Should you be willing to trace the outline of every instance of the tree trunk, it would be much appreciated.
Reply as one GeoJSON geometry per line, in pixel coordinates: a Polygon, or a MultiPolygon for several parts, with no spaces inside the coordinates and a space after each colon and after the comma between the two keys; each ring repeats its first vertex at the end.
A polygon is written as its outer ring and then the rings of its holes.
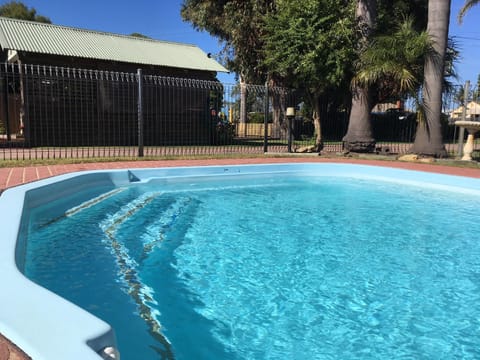
{"type": "Polygon", "coordinates": [[[272,136],[275,138],[280,138],[284,135],[285,131],[282,114],[283,110],[281,109],[286,109],[286,103],[285,105],[286,98],[285,89],[275,86],[275,82],[272,80],[270,80],[270,98],[272,106],[272,113],[273,117],[272,122],[272,136]]]}
{"type": "MultiPolygon", "coordinates": [[[[352,99],[352,105],[347,132],[343,139],[345,149],[354,152],[373,152],[375,149],[375,140],[373,137],[370,117],[371,105],[370,92],[368,88],[364,88],[356,85],[353,90],[352,99]]],[[[359,54],[364,51],[368,45],[371,33],[376,23],[377,12],[376,11],[376,0],[358,0],[356,10],[357,26],[360,36],[358,47],[359,54]]]]}
{"type": "Polygon", "coordinates": [[[372,129],[370,116],[371,106],[369,93],[368,89],[360,87],[355,87],[352,99],[352,105],[347,132],[343,139],[345,150],[355,152],[375,152],[375,140],[372,135],[372,129]]]}
{"type": "Polygon", "coordinates": [[[323,117],[326,113],[326,108],[324,100],[322,96],[313,95],[313,118],[315,133],[315,151],[320,152],[324,146],[322,130],[321,121],[323,117]]]}
{"type": "Polygon", "coordinates": [[[438,157],[443,157],[447,155],[445,147],[443,143],[441,123],[442,101],[442,88],[444,73],[445,56],[449,26],[450,8],[451,0],[429,0],[428,5],[428,21],[427,30],[433,41],[434,52],[426,57],[424,68],[423,101],[425,110],[425,119],[418,123],[414,144],[410,152],[422,155],[428,155],[438,157]]]}

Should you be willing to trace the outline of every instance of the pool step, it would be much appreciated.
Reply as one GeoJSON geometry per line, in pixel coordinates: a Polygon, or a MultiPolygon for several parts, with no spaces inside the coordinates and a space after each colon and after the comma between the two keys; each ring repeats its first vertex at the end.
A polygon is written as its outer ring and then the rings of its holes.
{"type": "Polygon", "coordinates": [[[161,351],[165,358],[174,358],[170,343],[162,333],[162,328],[159,318],[160,312],[154,307],[158,304],[155,298],[153,289],[143,282],[138,273],[138,269],[140,265],[160,242],[164,239],[165,231],[172,227],[183,211],[189,206],[191,199],[187,197],[180,197],[173,202],[163,211],[161,216],[151,224],[147,226],[140,237],[143,249],[139,257],[135,259],[130,250],[123,241],[119,240],[118,229],[133,216],[150,204],[162,193],[159,192],[149,192],[135,199],[114,214],[107,217],[100,225],[106,236],[106,242],[115,258],[120,274],[129,294],[137,305],[140,316],[145,320],[153,337],[165,348],[161,351]]]}
{"type": "Polygon", "coordinates": [[[65,212],[65,216],[72,216],[101,202],[111,197],[124,191],[127,188],[118,188],[113,190],[106,193],[100,195],[81,204],[70,209],[65,212]]]}
{"type": "Polygon", "coordinates": [[[124,206],[118,211],[112,215],[108,216],[105,220],[100,223],[100,227],[109,237],[114,234],[120,225],[126,221],[137,212],[146,206],[158,196],[160,195],[160,192],[149,192],[144,194],[143,194],[126,205],[124,206]]]}
{"type": "Polygon", "coordinates": [[[145,228],[145,230],[142,234],[141,238],[143,245],[143,249],[141,257],[139,260],[141,262],[151,253],[155,246],[163,241],[165,236],[165,232],[173,226],[179,217],[191,203],[191,197],[180,197],[168,207],[157,220],[145,228]]]}

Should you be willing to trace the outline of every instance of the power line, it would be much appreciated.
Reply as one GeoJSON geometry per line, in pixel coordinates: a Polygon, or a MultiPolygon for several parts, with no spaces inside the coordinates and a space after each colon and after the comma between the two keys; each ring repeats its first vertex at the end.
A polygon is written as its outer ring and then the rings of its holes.
{"type": "Polygon", "coordinates": [[[453,38],[463,39],[465,40],[469,40],[480,41],[480,37],[476,37],[460,36],[453,36],[453,38]]]}

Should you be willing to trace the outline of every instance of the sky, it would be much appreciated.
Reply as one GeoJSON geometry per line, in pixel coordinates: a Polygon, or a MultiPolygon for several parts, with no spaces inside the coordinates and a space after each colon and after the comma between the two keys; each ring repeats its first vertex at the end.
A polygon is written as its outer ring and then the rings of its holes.
{"type": "MultiPolygon", "coordinates": [[[[183,21],[180,14],[182,0],[38,0],[23,0],[22,2],[28,6],[36,9],[38,14],[49,17],[54,24],[76,27],[86,29],[116,33],[129,35],[134,32],[138,32],[158,40],[172,41],[198,45],[204,52],[215,54],[220,52],[221,44],[207,33],[196,31],[191,24],[183,21]]],[[[480,4],[470,10],[465,17],[462,25],[458,25],[457,16],[458,12],[465,0],[452,0],[450,28],[450,36],[454,38],[460,51],[460,58],[456,65],[456,69],[459,77],[456,82],[463,84],[468,79],[475,85],[480,71],[480,4]]],[[[235,81],[234,74],[218,74],[220,81],[231,83],[235,81]]],[[[0,0],[2,4],[9,1],[0,0]]]]}

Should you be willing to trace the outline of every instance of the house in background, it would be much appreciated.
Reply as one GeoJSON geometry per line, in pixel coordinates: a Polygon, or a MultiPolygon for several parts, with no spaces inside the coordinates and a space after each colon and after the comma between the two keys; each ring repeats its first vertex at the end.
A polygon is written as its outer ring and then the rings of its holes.
{"type": "MultiPolygon", "coordinates": [[[[470,101],[467,105],[465,113],[467,122],[468,121],[480,121],[480,105],[478,102],[474,101],[470,101]]],[[[462,120],[464,108],[464,106],[462,105],[450,113],[450,118],[452,122],[459,120],[462,120]]]]}
{"type": "MultiPolygon", "coordinates": [[[[216,81],[216,73],[228,71],[195,45],[176,43],[20,20],[0,17],[0,62],[4,62],[0,72],[0,118],[8,135],[24,132],[26,143],[33,146],[46,145],[60,146],[71,145],[129,145],[136,140],[128,133],[135,134],[137,108],[136,103],[137,90],[135,73],[141,68],[144,75],[150,75],[216,81]],[[96,72],[81,71],[73,69],[88,69],[96,72]]],[[[145,113],[145,135],[148,143],[175,143],[173,137],[192,128],[208,131],[209,91],[192,91],[180,87],[175,89],[157,89],[144,99],[145,113]],[[188,117],[181,115],[186,111],[190,112],[188,117]],[[184,94],[188,91],[188,104],[184,94]],[[182,118],[188,118],[187,124],[182,118]]]]}

